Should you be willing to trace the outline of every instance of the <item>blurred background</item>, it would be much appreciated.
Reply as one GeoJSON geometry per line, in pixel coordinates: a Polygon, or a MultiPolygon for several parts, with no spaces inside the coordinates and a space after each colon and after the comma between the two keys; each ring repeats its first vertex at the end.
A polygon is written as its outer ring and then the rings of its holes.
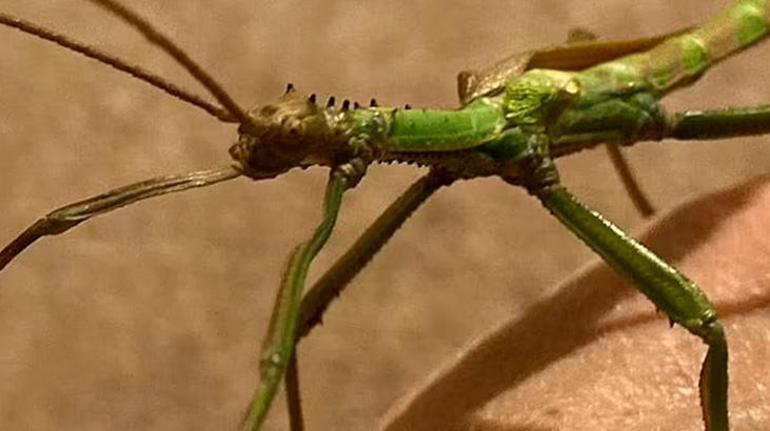
{"type": "MultiPolygon", "coordinates": [[[[284,263],[292,247],[310,235],[318,219],[326,170],[309,168],[266,182],[243,180],[144,202],[87,223],[62,237],[41,240],[0,275],[0,429],[234,429],[257,382],[258,353],[284,263]]],[[[365,102],[374,97],[383,105],[456,106],[455,75],[460,70],[482,66],[518,51],[562,43],[570,29],[581,26],[604,38],[631,38],[662,33],[697,24],[729,2],[712,0],[512,1],[380,1],[138,1],[130,3],[192,54],[246,107],[272,102],[290,81],[300,90],[365,102]]],[[[472,339],[496,323],[519,312],[593,257],[523,192],[492,179],[463,182],[439,192],[405,226],[332,307],[322,326],[300,345],[300,366],[308,429],[370,429],[394,401],[472,339]]],[[[7,242],[38,217],[56,207],[125,184],[160,175],[229,164],[227,149],[235,137],[235,129],[120,73],[18,32],[0,27],[0,242],[7,242]]],[[[716,142],[643,144],[626,152],[647,192],[659,210],[769,170],[770,150],[760,138],[716,142]]],[[[129,27],[84,1],[2,0],[0,10],[56,29],[141,65],[202,94],[183,71],[129,27]]],[[[668,98],[670,110],[768,103],[770,45],[763,45],[713,70],[696,86],[668,98]]],[[[360,186],[346,198],[336,232],[310,274],[314,280],[394,198],[423,172],[409,166],[373,166],[360,186]]],[[[564,182],[590,204],[629,230],[641,223],[602,149],[559,160],[564,182]]],[[[279,396],[266,429],[286,429],[283,397],[279,396]]]]}

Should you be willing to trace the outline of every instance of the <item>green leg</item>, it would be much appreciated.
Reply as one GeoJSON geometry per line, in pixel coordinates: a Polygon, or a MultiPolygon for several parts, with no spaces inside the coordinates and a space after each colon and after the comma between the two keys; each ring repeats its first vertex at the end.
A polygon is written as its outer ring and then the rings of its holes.
{"type": "Polygon", "coordinates": [[[298,246],[292,253],[277,296],[268,331],[263,342],[260,365],[260,384],[248,408],[247,414],[242,425],[242,430],[247,431],[258,430],[262,425],[282,379],[290,363],[294,351],[296,334],[299,320],[300,305],[305,281],[311,262],[328,240],[339,212],[344,192],[354,186],[363,174],[365,166],[357,160],[332,170],[326,189],[322,220],[310,240],[298,246]]]}
{"type": "Polygon", "coordinates": [[[323,274],[303,298],[301,311],[300,326],[297,334],[298,339],[307,335],[314,326],[320,323],[323,315],[330,304],[385,244],[413,212],[441,187],[452,183],[454,179],[439,171],[431,171],[413,184],[377,218],[377,219],[335,263],[327,272],[323,274]]]}
{"type": "Polygon", "coordinates": [[[652,215],[655,211],[650,201],[644,193],[619,145],[615,143],[606,143],[605,147],[611,162],[630,198],[634,206],[641,215],[646,218],[652,215]]]}
{"type": "Polygon", "coordinates": [[[770,133],[770,105],[752,107],[732,108],[704,111],[689,111],[678,113],[671,117],[663,138],[687,139],[692,140],[699,139],[720,139],[733,137],[766,134],[770,133]]]}
{"type": "MultiPolygon", "coordinates": [[[[617,131],[595,131],[586,125],[602,123],[598,115],[580,115],[572,113],[567,119],[567,127],[574,127],[577,129],[558,135],[550,141],[549,153],[552,158],[564,157],[582,150],[595,147],[604,142],[617,142],[626,145],[632,145],[644,141],[660,141],[666,139],[691,140],[703,140],[720,139],[770,134],[770,104],[750,107],[734,107],[712,110],[694,110],[681,112],[670,115],[661,114],[658,118],[631,134],[623,134],[617,131]]],[[[625,104],[613,101],[608,103],[609,107],[624,114],[614,120],[619,124],[624,119],[633,122],[636,114],[632,109],[624,113],[625,104]]],[[[632,125],[622,126],[633,130],[632,125]]],[[[613,126],[614,130],[620,130],[621,127],[613,126]]]]}
{"type": "Polygon", "coordinates": [[[241,175],[240,171],[231,167],[220,168],[220,169],[187,173],[154,178],[112,190],[107,192],[57,209],[39,219],[0,251],[0,272],[6,266],[18,255],[41,237],[61,234],[91,218],[134,203],[146,199],[193,188],[204,187],[235,178],[241,175]]]}
{"type": "Polygon", "coordinates": [[[715,310],[703,292],[690,280],[598,213],[586,207],[557,182],[553,184],[529,189],[554,216],[598,254],[612,267],[652,301],[661,310],[666,313],[671,321],[679,324],[702,339],[709,347],[700,377],[700,389],[703,415],[707,431],[728,431],[727,390],[728,385],[727,364],[727,347],[723,329],[717,318],[715,310]]]}
{"type": "Polygon", "coordinates": [[[301,396],[298,370],[297,347],[295,341],[295,350],[291,357],[286,373],[285,379],[286,397],[289,416],[289,429],[292,431],[304,431],[304,416],[302,410],[301,396]]]}
{"type": "MultiPolygon", "coordinates": [[[[452,182],[453,178],[434,170],[418,180],[384,211],[377,219],[317,282],[313,286],[303,298],[301,306],[299,327],[295,342],[307,335],[314,326],[320,323],[323,315],[330,304],[385,244],[413,212],[439,188],[452,182]]],[[[285,385],[290,421],[290,430],[295,431],[302,431],[304,427],[300,397],[296,347],[285,377],[285,385]]]]}

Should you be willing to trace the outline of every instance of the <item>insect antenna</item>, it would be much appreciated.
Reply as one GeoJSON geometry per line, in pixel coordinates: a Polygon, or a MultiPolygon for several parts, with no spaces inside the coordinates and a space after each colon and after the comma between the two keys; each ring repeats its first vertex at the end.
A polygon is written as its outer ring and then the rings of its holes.
{"type": "Polygon", "coordinates": [[[104,8],[138,30],[150,43],[155,45],[168,54],[206,88],[209,92],[234,118],[237,122],[246,127],[252,124],[251,120],[248,116],[223,88],[220,84],[196,63],[191,58],[188,54],[146,20],[130,9],[113,0],[90,0],[91,2],[104,8]]]}
{"type": "Polygon", "coordinates": [[[200,97],[168,81],[161,77],[117,57],[103,52],[97,49],[46,28],[22,19],[0,12],[0,24],[10,27],[31,35],[51,42],[82,55],[100,62],[128,74],[157,88],[176,98],[202,109],[211,115],[224,122],[236,122],[235,117],[228,111],[207,101],[200,97]]]}

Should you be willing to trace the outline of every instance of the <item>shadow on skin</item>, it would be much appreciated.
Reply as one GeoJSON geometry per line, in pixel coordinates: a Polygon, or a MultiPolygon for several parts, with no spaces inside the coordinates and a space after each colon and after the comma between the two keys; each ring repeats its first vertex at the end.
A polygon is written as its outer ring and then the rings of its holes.
{"type": "MultiPolygon", "coordinates": [[[[549,297],[473,342],[453,361],[392,408],[383,421],[382,430],[512,430],[609,429],[703,429],[697,384],[706,345],[680,327],[669,329],[664,315],[655,313],[651,303],[599,263],[594,263],[555,289],[549,297]]],[[[767,429],[770,424],[770,368],[767,358],[770,346],[770,226],[765,221],[770,210],[770,178],[764,177],[690,202],[653,221],[639,238],[660,256],[675,265],[709,293],[725,325],[730,349],[730,410],[733,429],[767,429]]]]}

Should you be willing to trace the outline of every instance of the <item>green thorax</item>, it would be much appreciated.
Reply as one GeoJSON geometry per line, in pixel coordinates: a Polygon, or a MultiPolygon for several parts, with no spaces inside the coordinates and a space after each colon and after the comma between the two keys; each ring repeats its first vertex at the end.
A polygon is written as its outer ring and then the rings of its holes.
{"type": "Polygon", "coordinates": [[[647,84],[637,76],[617,75],[614,80],[601,80],[602,74],[594,71],[570,72],[541,69],[533,69],[507,82],[502,92],[494,96],[480,97],[460,109],[402,109],[375,107],[351,110],[338,116],[333,128],[345,129],[351,143],[369,146],[376,159],[448,167],[466,177],[492,175],[535,154],[539,157],[550,152],[549,145],[573,145],[575,140],[592,144],[598,141],[632,139],[657,125],[663,117],[660,107],[647,84]]]}
{"type": "Polygon", "coordinates": [[[359,109],[351,113],[354,130],[368,137],[374,146],[386,153],[413,152],[442,152],[463,150],[475,147],[500,133],[505,128],[505,121],[498,99],[482,98],[460,109],[410,109],[376,108],[359,109]]]}
{"type": "Polygon", "coordinates": [[[567,107],[577,95],[578,87],[568,72],[538,70],[529,72],[510,82],[504,93],[493,97],[481,97],[459,109],[419,109],[405,110],[389,108],[368,108],[352,111],[348,125],[354,129],[353,135],[361,135],[384,153],[442,153],[467,150],[481,147],[497,140],[508,131],[515,128],[532,129],[541,129],[567,107]]]}

